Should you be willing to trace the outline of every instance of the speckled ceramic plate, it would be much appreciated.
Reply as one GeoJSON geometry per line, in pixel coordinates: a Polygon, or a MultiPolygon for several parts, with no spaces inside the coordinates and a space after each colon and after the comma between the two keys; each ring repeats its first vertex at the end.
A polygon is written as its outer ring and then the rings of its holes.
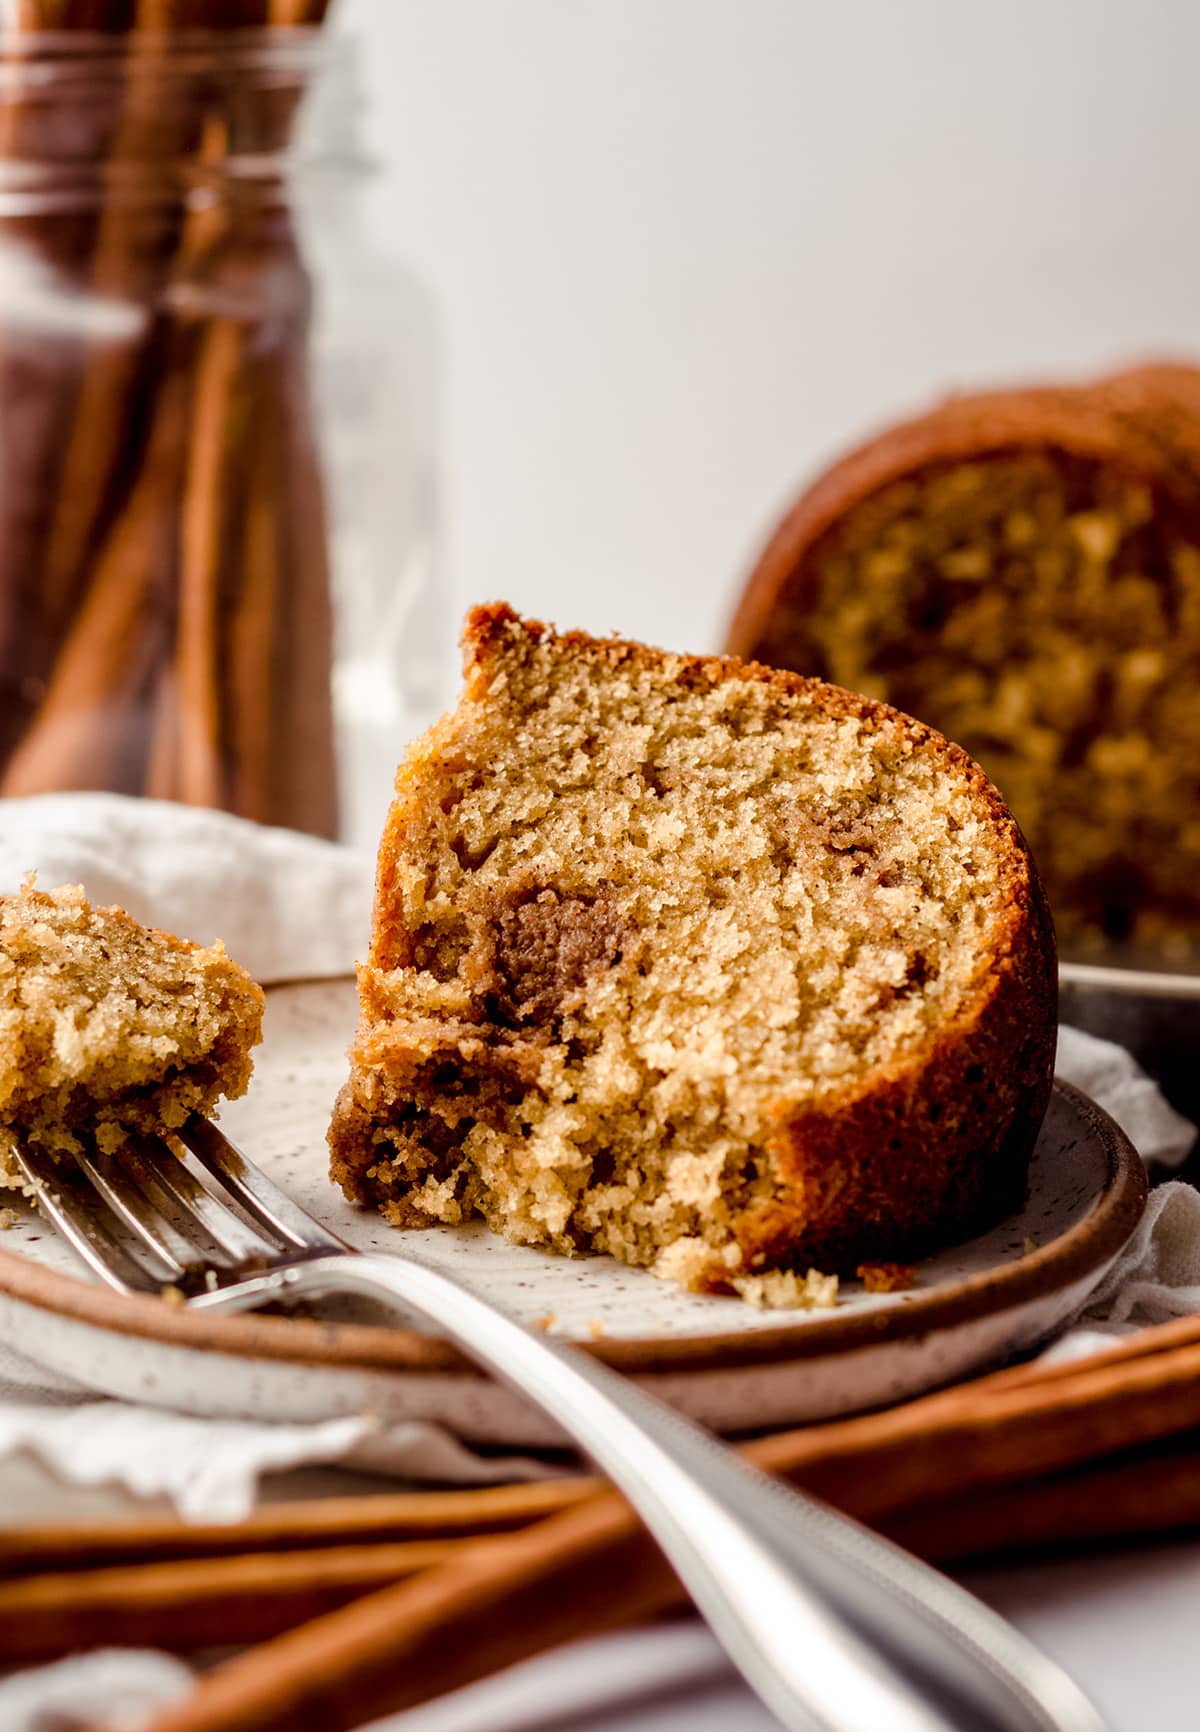
{"type": "MultiPolygon", "coordinates": [[[[736,1299],[693,1295],[605,1258],[562,1259],[506,1245],[480,1226],[421,1233],[419,1253],[476,1285],[526,1320],[553,1317],[555,1331],[582,1342],[694,1416],[725,1432],[796,1423],[890,1402],[967,1374],[1048,1337],[1078,1311],[1132,1232],[1145,1202],[1145,1180],[1139,1159],[1114,1123],[1075,1089],[1058,1087],[1035,1153],[1026,1207],[988,1234],[923,1261],[910,1291],[871,1295],[848,1283],[834,1311],[758,1312],[736,1299]]],[[[447,1344],[409,1320],[323,1314],[323,1318],[208,1315],[114,1294],[86,1277],[68,1247],[29,1212],[5,1236],[0,1255],[0,1326],[4,1338],[89,1389],[198,1412],[301,1420],[361,1411],[438,1420],[470,1439],[530,1447],[559,1441],[534,1410],[480,1375],[447,1344]]],[[[266,1035],[251,1092],[222,1113],[223,1128],[306,1207],[358,1248],[395,1252],[399,1236],[376,1216],[351,1208],[327,1181],[324,1132],[356,1012],[351,982],[281,988],[269,995],[266,1035]]]]}

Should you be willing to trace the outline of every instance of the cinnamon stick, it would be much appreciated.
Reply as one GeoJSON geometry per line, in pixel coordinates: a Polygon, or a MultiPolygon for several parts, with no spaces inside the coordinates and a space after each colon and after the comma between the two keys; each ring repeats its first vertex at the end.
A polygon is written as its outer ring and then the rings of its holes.
{"type": "MultiPolygon", "coordinates": [[[[152,1732],[296,1732],[313,1723],[347,1732],[370,1716],[405,1707],[564,1640],[615,1623],[617,1595],[629,1621],[681,1604],[682,1591],[664,1560],[623,1499],[609,1491],[510,1540],[485,1542],[413,1581],[375,1594],[227,1663],[202,1680],[190,1701],[153,1722],[152,1732]]],[[[1116,1355],[1108,1364],[1050,1369],[1023,1389],[1006,1373],[991,1391],[982,1384],[925,1398],[898,1409],[745,1445],[747,1457],[877,1524],[972,1489],[1003,1487],[1152,1439],[1177,1435],[1200,1425],[1200,1345],[1189,1342],[1156,1356],[1116,1355]]]]}
{"type": "MultiPolygon", "coordinates": [[[[155,199],[107,198],[100,205],[85,287],[94,295],[144,312],[146,327],[151,327],[182,233],[194,220],[180,196],[164,196],[174,165],[195,155],[205,119],[199,108],[179,99],[163,102],[163,80],[170,53],[169,17],[158,0],[138,0],[134,28],[126,39],[120,119],[107,151],[110,161],[151,173],[161,163],[164,183],[155,199]]],[[[128,444],[136,425],[136,400],[155,349],[144,330],[122,340],[106,337],[88,347],[56,486],[56,509],[42,564],[42,602],[52,631],[60,629],[78,597],[89,551],[101,531],[106,501],[129,457],[128,444]]],[[[75,28],[84,27],[78,9],[71,19],[75,28]]]]}
{"type": "Polygon", "coordinates": [[[932,1561],[945,1564],[1075,1549],[1103,1542],[1171,1536],[1200,1527],[1200,1450],[1193,1436],[1185,1444],[1140,1451],[1032,1481],[1011,1483],[982,1493],[972,1493],[887,1518],[881,1528],[898,1543],[932,1561]]]}
{"type": "Polygon", "coordinates": [[[281,681],[278,644],[279,622],[287,606],[285,552],[280,502],[286,483],[282,415],[273,393],[259,401],[258,424],[251,442],[247,494],[243,508],[244,532],[227,637],[228,747],[231,809],[243,816],[264,817],[263,794],[270,786],[275,755],[289,747],[276,737],[276,692],[281,681]]]}
{"type": "Polygon", "coordinates": [[[398,1541],[474,1537],[522,1527],[596,1495],[600,1482],[582,1477],[471,1489],[380,1494],[265,1505],[237,1524],[190,1524],[169,1516],[72,1526],[0,1528],[0,1581],[23,1575],[238,1555],[249,1552],[285,1552],[343,1545],[392,1544],[398,1541]]]}
{"type": "Polygon", "coordinates": [[[177,686],[179,707],[179,798],[189,803],[212,806],[225,805],[223,770],[225,758],[221,724],[220,580],[225,522],[224,488],[229,485],[231,400],[242,355],[243,332],[233,320],[216,320],[205,331],[197,360],[191,441],[181,509],[181,547],[178,574],[179,592],[177,686]]]}
{"type": "Polygon", "coordinates": [[[272,25],[283,27],[315,27],[323,23],[329,8],[330,0],[269,0],[269,20],[272,25]]]}
{"type": "MultiPolygon", "coordinates": [[[[186,503],[176,678],[181,707],[177,726],[178,798],[228,806],[245,816],[333,835],[337,825],[331,689],[332,614],[320,467],[316,460],[306,373],[311,290],[289,213],[271,189],[232,186],[226,194],[226,235],[209,268],[225,299],[248,310],[212,320],[197,373],[192,478],[186,503]],[[269,316],[254,318],[269,283],[269,316]],[[237,349],[236,369],[224,362],[237,349]]],[[[256,92],[240,147],[278,152],[294,119],[297,91],[256,92]]]]}
{"type": "MultiPolygon", "coordinates": [[[[603,1543],[610,1536],[614,1503],[619,1517],[625,1506],[608,1495],[519,1533],[475,1542],[446,1564],[308,1623],[209,1672],[188,1700],[156,1717],[147,1732],[311,1732],[348,1732],[382,1714],[421,1702],[586,1632],[597,1633],[650,1616],[672,1602],[673,1578],[648,1538],[636,1556],[603,1543]]],[[[627,1518],[634,1540],[639,1529],[627,1518]]]]}
{"type": "MultiPolygon", "coordinates": [[[[203,118],[192,87],[177,81],[165,102],[163,81],[172,24],[202,21],[202,8],[152,0],[35,0],[18,19],[14,53],[35,68],[46,51],[28,34],[45,30],[108,32],[112,49],[88,49],[84,74],[74,68],[69,98],[52,78],[38,99],[22,105],[36,119],[5,139],[3,155],[63,164],[63,137],[69,138],[81,199],[69,223],[52,211],[37,212],[14,235],[14,219],[2,220],[9,252],[35,261],[52,246],[51,275],[108,311],[99,334],[81,319],[73,330],[22,334],[17,360],[46,351],[45,367],[29,391],[10,380],[0,381],[0,409],[7,415],[16,399],[22,418],[4,447],[15,463],[12,494],[29,527],[13,536],[6,512],[0,542],[0,602],[12,600],[19,614],[21,660],[27,676],[22,702],[0,693],[0,752],[7,757],[51,675],[61,636],[88,589],[88,562],[139,475],[144,399],[154,395],[166,275],[186,216],[183,198],[170,179],[178,163],[192,159],[203,118]],[[153,196],[128,196],[121,182],[133,170],[145,181],[153,196]],[[116,195],[103,194],[108,170],[113,173],[116,195]],[[118,310],[126,315],[126,329],[110,324],[118,310]],[[80,128],[95,134],[95,147],[89,151],[80,128]]],[[[33,755],[49,786],[75,786],[71,744],[56,775],[51,746],[43,739],[33,755]]]]}
{"type": "MultiPolygon", "coordinates": [[[[214,749],[225,772],[222,801],[243,816],[333,835],[337,821],[331,680],[332,612],[319,462],[316,455],[305,362],[311,293],[288,214],[268,200],[257,209],[249,194],[235,223],[237,275],[271,277],[276,307],[273,325],[250,345],[242,322],[216,321],[206,339],[216,343],[218,328],[248,345],[236,378],[199,374],[198,394],[211,386],[217,408],[206,424],[198,408],[191,434],[197,450],[209,450],[216,473],[207,499],[199,500],[196,533],[207,538],[211,556],[207,572],[182,567],[178,665],[182,690],[208,693],[207,707],[185,701],[181,718],[184,734],[197,749],[214,749]],[[187,612],[188,595],[220,597],[204,632],[187,612]]],[[[197,798],[185,783],[181,798],[197,798]]]]}
{"type": "MultiPolygon", "coordinates": [[[[415,1573],[459,1559],[473,1536],[432,1540],[372,1543],[204,1558],[26,1576],[0,1585],[0,1659],[10,1664],[27,1663],[113,1642],[146,1644],[181,1653],[261,1641],[415,1573]]],[[[1142,1539],[1200,1525],[1200,1455],[1194,1435],[1184,1447],[1137,1452],[1074,1471],[897,1513],[881,1525],[889,1536],[930,1561],[942,1563],[1019,1555],[1136,1536],[1142,1539]]]]}
{"type": "MultiPolygon", "coordinates": [[[[92,294],[146,313],[146,334],[83,348],[55,389],[39,384],[24,446],[42,468],[27,490],[38,520],[22,528],[15,581],[0,585],[0,793],[95,786],[233,807],[247,816],[332,834],[336,827],[330,662],[332,622],[321,486],[306,375],[309,291],[283,185],[241,176],[240,158],[265,160],[285,150],[304,83],[299,62],[270,77],[249,60],[165,80],[182,29],[319,25],[325,0],[135,0],[75,0],[54,15],[57,25],[129,29],[116,118],[99,154],[100,167],[146,179],[148,199],[104,199],[63,275],[92,294]],[[13,585],[30,572],[38,605],[13,585]],[[16,609],[5,634],[4,603],[16,609]]],[[[29,132],[20,105],[0,106],[0,149],[6,117],[20,140],[29,132]]],[[[45,26],[53,0],[42,0],[24,15],[29,28],[45,26]]],[[[0,525],[8,496],[0,477],[0,525]]]]}
{"type": "MultiPolygon", "coordinates": [[[[10,284],[7,317],[0,321],[0,439],[5,457],[0,472],[0,762],[9,753],[37,702],[54,654],[39,595],[41,554],[55,517],[55,481],[71,409],[83,339],[69,330],[41,330],[37,311],[54,283],[75,281],[86,267],[95,228],[94,211],[75,209],[3,217],[3,231],[9,271],[19,287],[15,302],[10,284]],[[33,316],[18,317],[16,307],[33,316]]],[[[22,0],[0,46],[0,178],[11,168],[53,157],[58,123],[53,87],[47,90],[34,63],[29,35],[67,23],[61,0],[22,0]]],[[[101,155],[112,106],[97,95],[73,116],[82,155],[101,155]]]]}
{"type": "Polygon", "coordinates": [[[0,795],[15,796],[56,788],[104,788],[122,785],[121,769],[147,749],[146,720],[154,671],[162,655],[152,604],[155,573],[173,561],[177,521],[161,509],[164,490],[173,486],[183,457],[190,389],[186,371],[176,368],[164,382],[159,412],[135,490],[99,556],[88,594],[62,646],[34,722],[12,754],[0,780],[0,795]]]}
{"type": "Polygon", "coordinates": [[[333,1547],[283,1554],[267,1552],[30,1576],[0,1584],[0,1665],[28,1664],[83,1649],[112,1644],[159,1647],[180,1653],[260,1641],[445,1561],[475,1540],[458,1538],[333,1547]]]}

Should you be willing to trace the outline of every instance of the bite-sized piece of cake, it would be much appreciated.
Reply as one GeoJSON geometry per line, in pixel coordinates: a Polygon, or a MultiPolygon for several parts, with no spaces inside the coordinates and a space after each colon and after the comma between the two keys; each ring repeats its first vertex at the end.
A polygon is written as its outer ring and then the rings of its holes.
{"type": "Polygon", "coordinates": [[[85,1137],[107,1152],[119,1147],[130,1133],[175,1131],[193,1111],[208,1112],[220,1098],[244,1094],[251,1074],[250,1050],[261,1037],[264,993],[219,945],[203,947],[143,926],[121,908],[93,908],[78,885],[43,893],[28,883],[19,894],[0,897],[0,1183],[20,1184],[12,1152],[23,1137],[54,1152],[74,1152],[85,1137]]]}
{"type": "Polygon", "coordinates": [[[806,491],[770,539],[749,583],[728,639],[730,651],[829,679],[895,704],[935,726],[975,756],[1009,801],[1040,864],[1061,936],[1076,946],[1130,939],[1177,950],[1200,949],[1200,460],[1200,370],[1163,364],[1131,371],[1086,387],[1014,390],[954,398],[915,420],[894,427],[837,463],[806,491]]]}
{"type": "Polygon", "coordinates": [[[514,1241],[565,1251],[600,1250],[701,1288],[732,1289],[772,1269],[852,1269],[862,1261],[900,1259],[975,1231],[1018,1202],[1049,1087],[1054,1042],[1055,968],[1051,925],[1019,829],[978,768],[958,748],[893,710],[818,682],[725,659],[695,659],[549,629],[496,605],[473,611],[466,626],[466,686],[459,705],[408,752],[382,840],[370,958],[360,972],[361,1020],[330,1134],[334,1175],[352,1199],[378,1205],[398,1227],[482,1217],[514,1241]]]}

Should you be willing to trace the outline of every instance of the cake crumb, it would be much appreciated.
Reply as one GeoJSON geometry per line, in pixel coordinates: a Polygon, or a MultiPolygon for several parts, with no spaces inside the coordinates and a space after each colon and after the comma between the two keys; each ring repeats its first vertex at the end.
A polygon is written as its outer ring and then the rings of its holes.
{"type": "Polygon", "coordinates": [[[0,1209],[0,1231],[9,1230],[19,1225],[21,1221],[21,1217],[18,1211],[5,1207],[0,1209]]]}
{"type": "Polygon", "coordinates": [[[606,1334],[606,1327],[603,1318],[595,1317],[589,1319],[587,1325],[589,1336],[594,1340],[602,1339],[606,1334]]]}
{"type": "Polygon", "coordinates": [[[867,1293],[885,1293],[910,1289],[914,1284],[914,1271],[911,1265],[893,1262],[875,1262],[858,1265],[856,1273],[867,1293]]]}
{"type": "Polygon", "coordinates": [[[557,1314],[551,1312],[541,1315],[534,1319],[533,1324],[534,1328],[544,1333],[548,1333],[554,1328],[558,1321],[557,1314]]]}
{"type": "Polygon", "coordinates": [[[27,1189],[16,1156],[23,1138],[32,1138],[51,1155],[76,1155],[85,1145],[116,1153],[132,1133],[163,1135],[178,1129],[193,1112],[209,1113],[222,1093],[232,1098],[245,1092],[251,1073],[250,1049],[260,1038],[265,995],[217,942],[207,948],[144,926],[119,907],[94,907],[78,884],[43,893],[29,877],[18,894],[0,897],[0,1186],[27,1189]]]}
{"type": "Polygon", "coordinates": [[[185,1297],[181,1289],[172,1283],[160,1288],[160,1298],[165,1304],[174,1309],[182,1308],[186,1302],[185,1297]]]}
{"type": "Polygon", "coordinates": [[[803,1276],[794,1270],[770,1270],[760,1275],[734,1276],[731,1282],[734,1291],[746,1302],[759,1309],[831,1309],[838,1303],[839,1278],[811,1268],[803,1276]]]}

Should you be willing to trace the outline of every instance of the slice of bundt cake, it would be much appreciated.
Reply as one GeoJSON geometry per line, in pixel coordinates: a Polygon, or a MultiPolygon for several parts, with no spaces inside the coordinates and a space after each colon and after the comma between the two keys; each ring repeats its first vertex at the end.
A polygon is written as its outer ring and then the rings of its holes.
{"type": "Polygon", "coordinates": [[[360,975],[361,1021],[330,1133],[334,1175],[352,1199],[378,1205],[398,1227],[482,1217],[512,1240],[562,1251],[602,1250],[704,1289],[747,1287],[767,1269],[845,1269],[969,1234],[1018,1200],[1051,1078],[1055,1005],[1054,944],[1037,878],[1016,825],[980,771],[957,747],[893,710],[815,681],[729,660],[683,658],[621,641],[561,635],[497,605],[474,610],[466,626],[466,687],[458,708],[414,746],[402,765],[380,852],[372,948],[360,975]]]}
{"type": "Polygon", "coordinates": [[[77,885],[45,894],[28,883],[19,894],[0,897],[0,1183],[20,1184],[12,1153],[20,1139],[29,1137],[54,1152],[72,1152],[88,1137],[104,1150],[117,1149],[130,1133],[173,1131],[194,1111],[207,1112],[220,1097],[244,1094],[251,1072],[250,1048],[261,1038],[263,991],[216,945],[206,948],[143,926],[121,908],[93,908],[77,885]]]}
{"type": "Polygon", "coordinates": [[[1200,369],[1158,364],[1078,387],[1019,389],[956,397],[864,444],[817,479],[783,520],[758,561],[729,635],[730,651],[840,683],[895,704],[937,727],[976,757],[1010,803],[1039,861],[1062,938],[1079,952],[1128,939],[1182,956],[1200,954],[1200,431],[1200,369]]]}

